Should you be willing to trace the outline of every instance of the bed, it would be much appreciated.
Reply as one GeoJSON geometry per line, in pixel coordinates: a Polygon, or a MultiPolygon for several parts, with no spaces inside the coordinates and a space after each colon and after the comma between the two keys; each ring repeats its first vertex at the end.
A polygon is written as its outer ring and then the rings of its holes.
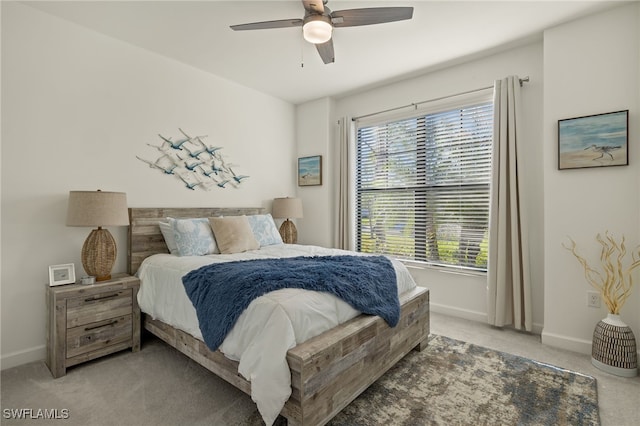
{"type": "MultiPolygon", "coordinates": [[[[286,358],[291,377],[291,393],[280,414],[286,418],[289,425],[321,425],[326,423],[411,350],[421,350],[426,346],[429,333],[429,293],[426,288],[417,287],[400,295],[400,319],[396,327],[390,328],[381,317],[369,315],[360,315],[304,342],[287,351],[286,358]]],[[[128,259],[129,273],[135,274],[145,259],[153,255],[169,252],[158,224],[167,217],[182,218],[249,215],[265,213],[262,208],[130,208],[128,259]]],[[[203,341],[188,333],[143,313],[143,324],[145,329],[247,394],[251,395],[251,383],[238,373],[238,362],[228,358],[219,351],[210,351],[203,341]]]]}

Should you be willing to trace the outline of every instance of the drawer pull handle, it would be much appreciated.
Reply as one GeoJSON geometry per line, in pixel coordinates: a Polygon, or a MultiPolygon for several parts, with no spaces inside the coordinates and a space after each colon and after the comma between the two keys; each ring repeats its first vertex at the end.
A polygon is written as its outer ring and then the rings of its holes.
{"type": "Polygon", "coordinates": [[[119,296],[119,293],[114,293],[116,294],[113,294],[105,296],[98,296],[91,298],[89,298],[85,299],[85,302],[89,302],[107,299],[119,296]]]}
{"type": "Polygon", "coordinates": [[[104,327],[111,326],[112,326],[118,323],[118,320],[114,320],[109,323],[96,326],[89,327],[85,327],[84,331],[88,331],[104,327]]]}

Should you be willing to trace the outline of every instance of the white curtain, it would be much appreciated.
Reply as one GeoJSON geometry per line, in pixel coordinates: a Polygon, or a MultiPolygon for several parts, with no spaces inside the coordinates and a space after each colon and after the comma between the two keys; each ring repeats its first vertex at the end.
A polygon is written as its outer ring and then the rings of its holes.
{"type": "Polygon", "coordinates": [[[520,79],[516,76],[512,76],[496,81],[494,88],[494,137],[493,144],[488,266],[488,323],[495,326],[513,325],[516,329],[532,330],[531,294],[526,213],[523,207],[523,185],[518,170],[518,164],[523,164],[520,132],[518,128],[520,120],[520,79]]]}
{"type": "Polygon", "coordinates": [[[349,145],[350,123],[346,116],[338,121],[339,134],[338,139],[339,170],[337,198],[336,202],[337,210],[336,233],[334,240],[336,248],[345,249],[350,249],[349,210],[349,145]]]}

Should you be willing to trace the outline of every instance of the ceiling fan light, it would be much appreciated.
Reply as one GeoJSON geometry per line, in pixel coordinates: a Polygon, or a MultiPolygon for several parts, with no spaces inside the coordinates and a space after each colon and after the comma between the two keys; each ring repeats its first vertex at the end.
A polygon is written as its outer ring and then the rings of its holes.
{"type": "Polygon", "coordinates": [[[311,19],[304,23],[303,28],[303,36],[305,40],[311,43],[316,44],[321,44],[326,42],[331,39],[333,26],[324,19],[323,20],[324,16],[318,16],[314,19],[311,19]]]}

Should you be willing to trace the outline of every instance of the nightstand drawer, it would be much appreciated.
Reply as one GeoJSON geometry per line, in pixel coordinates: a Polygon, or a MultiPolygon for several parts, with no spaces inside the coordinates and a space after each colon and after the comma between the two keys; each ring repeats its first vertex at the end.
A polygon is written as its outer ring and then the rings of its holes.
{"type": "Polygon", "coordinates": [[[126,315],[76,327],[67,330],[66,349],[66,358],[71,358],[89,352],[97,350],[113,345],[124,342],[131,341],[132,337],[132,315],[126,315]]]}
{"type": "Polygon", "coordinates": [[[132,289],[123,289],[100,293],[92,295],[86,295],[82,297],[71,298],[67,300],[67,328],[72,328],[109,319],[131,314],[132,310],[132,289]]]}

